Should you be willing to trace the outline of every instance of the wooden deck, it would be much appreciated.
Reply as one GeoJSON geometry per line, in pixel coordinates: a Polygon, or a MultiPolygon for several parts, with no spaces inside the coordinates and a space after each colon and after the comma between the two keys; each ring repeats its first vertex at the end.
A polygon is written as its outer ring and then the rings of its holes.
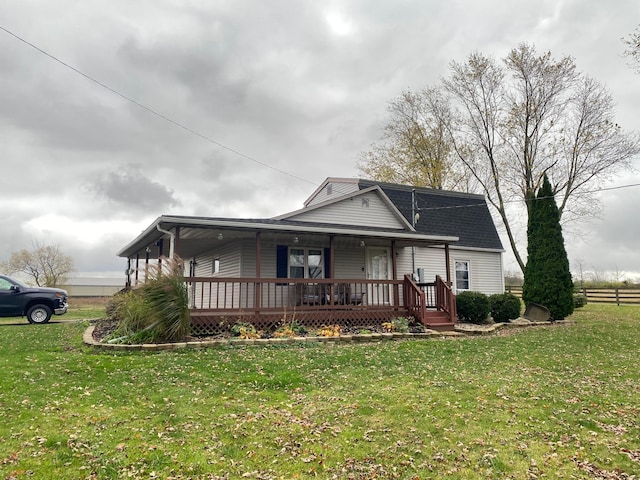
{"type": "Polygon", "coordinates": [[[190,291],[192,329],[195,335],[213,335],[227,331],[234,323],[241,322],[252,323],[257,329],[274,330],[280,326],[294,322],[312,328],[338,324],[344,327],[372,327],[401,316],[412,316],[429,328],[447,330],[453,329],[455,324],[455,297],[448,286],[438,276],[434,283],[416,284],[408,274],[403,280],[321,279],[288,279],[195,277],[186,278],[190,291]]]}

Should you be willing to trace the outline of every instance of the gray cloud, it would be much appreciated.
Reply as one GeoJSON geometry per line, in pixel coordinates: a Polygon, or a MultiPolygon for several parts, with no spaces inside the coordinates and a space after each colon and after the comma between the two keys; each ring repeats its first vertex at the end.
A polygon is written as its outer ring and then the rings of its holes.
{"type": "Polygon", "coordinates": [[[99,196],[104,198],[109,202],[115,204],[119,207],[137,211],[162,210],[181,205],[175,197],[172,190],[161,184],[148,178],[140,165],[130,165],[121,166],[102,174],[95,180],[90,181],[88,188],[99,196]]]}

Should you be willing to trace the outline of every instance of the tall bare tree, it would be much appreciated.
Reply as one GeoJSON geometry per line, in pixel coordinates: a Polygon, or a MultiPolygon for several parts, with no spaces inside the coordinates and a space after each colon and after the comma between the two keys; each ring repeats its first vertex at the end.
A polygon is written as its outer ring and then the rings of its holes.
{"type": "Polygon", "coordinates": [[[47,245],[44,243],[34,242],[32,250],[23,249],[12,253],[9,260],[0,264],[0,268],[10,274],[19,272],[27,275],[32,278],[37,286],[56,287],[63,284],[67,280],[69,275],[75,271],[75,267],[72,257],[64,254],[60,249],[58,245],[47,245]]]}
{"type": "Polygon", "coordinates": [[[448,131],[452,121],[449,103],[440,88],[427,88],[418,92],[406,91],[399,97],[391,101],[388,106],[389,119],[384,129],[381,141],[373,145],[370,150],[361,154],[358,164],[359,171],[366,176],[376,180],[439,189],[443,188],[469,190],[468,181],[470,177],[459,166],[448,131]]]}
{"type": "Polygon", "coordinates": [[[477,52],[471,54],[463,63],[451,62],[449,75],[440,86],[425,89],[417,93],[406,92],[389,104],[390,117],[381,142],[362,155],[358,166],[361,172],[374,179],[440,188],[449,188],[483,193],[503,223],[512,250],[522,272],[527,261],[520,252],[519,240],[526,225],[519,220],[528,219],[534,197],[546,174],[550,181],[563,223],[597,213],[598,201],[593,192],[621,171],[632,167],[631,161],[640,151],[640,138],[637,133],[626,133],[615,123],[615,103],[603,85],[577,71],[573,57],[553,58],[550,52],[538,54],[534,46],[522,43],[500,61],[477,52]]]}
{"type": "Polygon", "coordinates": [[[633,34],[632,34],[627,38],[623,38],[623,41],[627,46],[625,50],[624,55],[631,59],[632,63],[640,74],[640,26],[638,26],[633,34]]]}
{"type": "Polygon", "coordinates": [[[637,134],[626,133],[614,122],[615,113],[612,98],[602,85],[576,71],[574,60],[570,56],[555,60],[549,52],[538,55],[533,45],[521,44],[507,55],[502,63],[476,52],[463,63],[451,62],[451,76],[443,82],[456,107],[459,123],[449,130],[459,160],[473,173],[487,198],[502,220],[514,255],[523,272],[525,263],[519,249],[508,204],[517,200],[525,203],[528,219],[535,192],[540,186],[546,173],[555,185],[554,194],[560,199],[559,214],[564,217],[581,216],[593,211],[593,191],[622,170],[631,168],[631,159],[640,152],[640,140],[637,134]],[[591,209],[579,208],[588,201],[591,209]]]}

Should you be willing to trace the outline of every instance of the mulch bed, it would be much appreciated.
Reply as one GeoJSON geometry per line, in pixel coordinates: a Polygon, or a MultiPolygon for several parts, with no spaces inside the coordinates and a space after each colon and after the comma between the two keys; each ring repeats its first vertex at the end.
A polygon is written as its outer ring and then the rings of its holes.
{"type": "MultiPolygon", "coordinates": [[[[94,325],[93,336],[94,340],[100,342],[114,332],[118,325],[118,321],[111,319],[100,319],[95,321],[94,325]]],[[[354,335],[362,333],[366,331],[368,333],[389,333],[382,325],[370,326],[362,327],[355,326],[342,328],[342,334],[347,335],[354,335]]],[[[420,325],[409,325],[409,333],[421,333],[426,330],[420,325]]],[[[215,337],[197,337],[197,340],[205,340],[213,338],[229,338],[232,336],[230,335],[218,335],[215,337]]],[[[260,338],[272,338],[274,334],[266,334],[260,338]]]]}

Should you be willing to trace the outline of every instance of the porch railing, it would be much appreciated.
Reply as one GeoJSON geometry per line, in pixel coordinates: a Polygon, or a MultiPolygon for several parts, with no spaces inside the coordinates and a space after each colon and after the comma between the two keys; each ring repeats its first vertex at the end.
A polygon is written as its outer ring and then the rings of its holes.
{"type": "Polygon", "coordinates": [[[440,276],[436,276],[435,282],[425,283],[416,283],[413,279],[411,275],[405,275],[405,298],[404,302],[411,315],[423,323],[428,323],[427,319],[429,310],[434,310],[443,313],[451,323],[455,323],[457,317],[455,295],[449,286],[440,276]]]}
{"type": "Polygon", "coordinates": [[[216,325],[221,326],[241,321],[251,322],[258,328],[272,329],[286,322],[295,320],[299,324],[314,327],[336,323],[346,326],[378,325],[399,316],[412,315],[423,324],[438,323],[455,323],[455,298],[446,284],[438,276],[433,284],[416,284],[409,275],[402,280],[244,278],[188,277],[192,325],[196,331],[213,332],[216,325]],[[441,321],[427,320],[428,316],[438,309],[445,312],[446,319],[441,321]]]}
{"type": "Polygon", "coordinates": [[[285,308],[301,307],[305,309],[329,309],[388,307],[403,307],[402,298],[403,282],[398,280],[309,279],[233,278],[196,277],[186,277],[190,290],[190,307],[196,310],[249,310],[266,311],[281,310],[285,308]]]}

